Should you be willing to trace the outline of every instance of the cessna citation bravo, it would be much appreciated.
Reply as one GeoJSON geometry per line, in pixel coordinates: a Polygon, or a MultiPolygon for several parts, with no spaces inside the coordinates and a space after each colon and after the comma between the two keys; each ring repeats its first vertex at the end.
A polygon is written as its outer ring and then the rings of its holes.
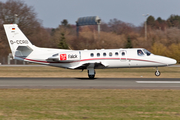
{"type": "Polygon", "coordinates": [[[70,69],[83,69],[81,70],[87,69],[88,74],[89,78],[93,79],[94,78],[96,73],[94,69],[113,68],[124,68],[145,67],[156,67],[157,69],[155,73],[156,77],[160,75],[160,72],[158,70],[158,67],[171,65],[176,64],[177,60],[166,57],[157,55],[155,55],[151,53],[145,49],[141,48],[125,49],[110,49],[88,50],[68,50],[60,49],[42,48],[34,46],[22,32],[19,28],[17,24],[4,24],[4,26],[7,37],[12,53],[14,59],[19,60],[36,63],[65,68],[70,69]]]}

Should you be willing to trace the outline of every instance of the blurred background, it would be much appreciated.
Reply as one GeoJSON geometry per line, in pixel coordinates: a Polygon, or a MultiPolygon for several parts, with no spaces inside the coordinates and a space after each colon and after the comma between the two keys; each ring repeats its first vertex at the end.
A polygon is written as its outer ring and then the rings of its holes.
{"type": "MultiPolygon", "coordinates": [[[[178,6],[180,2],[175,0],[172,1],[148,0],[145,2],[141,0],[138,0],[135,2],[131,0],[125,2],[120,0],[111,1],[101,0],[97,1],[97,4],[94,0],[86,2],[81,0],[73,1],[72,0],[72,4],[59,0],[50,1],[44,0],[45,1],[39,0],[40,1],[33,0],[29,1],[27,0],[23,1],[19,0],[0,0],[0,64],[9,64],[7,59],[11,59],[10,50],[3,26],[3,24],[8,24],[17,23],[20,28],[33,44],[39,47],[43,47],[65,49],[81,50],[82,49],[107,49],[130,48],[144,48],[148,50],[154,54],[170,57],[176,59],[180,64],[180,18],[178,6]],[[79,17],[93,16],[97,16],[97,15],[101,18],[100,31],[99,33],[97,29],[97,25],[88,25],[79,27],[79,35],[77,36],[76,26],[76,22],[79,17]]],[[[22,64],[22,62],[14,61],[11,60],[10,64],[22,64]]]]}

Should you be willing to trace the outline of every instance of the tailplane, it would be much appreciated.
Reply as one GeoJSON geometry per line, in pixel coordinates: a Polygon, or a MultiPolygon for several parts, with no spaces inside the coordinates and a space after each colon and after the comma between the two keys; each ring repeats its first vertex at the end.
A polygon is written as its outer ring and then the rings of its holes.
{"type": "Polygon", "coordinates": [[[35,46],[31,44],[31,43],[21,30],[19,28],[17,24],[4,24],[4,27],[8,41],[12,52],[13,58],[18,57],[23,57],[23,58],[28,56],[33,50],[33,49],[35,46]]]}

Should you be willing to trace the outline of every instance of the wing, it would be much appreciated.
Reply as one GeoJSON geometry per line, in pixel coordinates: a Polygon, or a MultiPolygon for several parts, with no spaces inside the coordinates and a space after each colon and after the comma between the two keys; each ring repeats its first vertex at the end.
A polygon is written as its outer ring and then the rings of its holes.
{"type": "Polygon", "coordinates": [[[87,69],[87,67],[91,67],[89,66],[94,67],[94,69],[100,69],[107,68],[109,65],[107,63],[103,62],[86,62],[88,63],[83,63],[76,66],[70,67],[70,69],[87,69]]]}

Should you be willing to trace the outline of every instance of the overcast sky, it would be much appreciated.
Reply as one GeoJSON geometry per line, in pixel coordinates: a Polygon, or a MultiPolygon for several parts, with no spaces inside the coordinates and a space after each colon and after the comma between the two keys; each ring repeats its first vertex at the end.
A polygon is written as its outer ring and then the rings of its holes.
{"type": "MultiPolygon", "coordinates": [[[[29,6],[33,6],[37,15],[38,19],[42,20],[42,25],[45,27],[54,28],[58,27],[58,26],[63,19],[67,19],[70,24],[75,24],[75,21],[79,18],[77,17],[94,16],[98,16],[105,22],[109,22],[110,19],[116,18],[119,20],[126,22],[131,23],[137,26],[141,25],[145,19],[145,17],[141,15],[143,14],[147,14],[148,13],[156,18],[159,17],[163,19],[167,19],[171,14],[180,15],[180,0],[21,0],[24,1],[29,6]]],[[[0,0],[0,1],[4,2],[8,0],[0,0]]]]}

